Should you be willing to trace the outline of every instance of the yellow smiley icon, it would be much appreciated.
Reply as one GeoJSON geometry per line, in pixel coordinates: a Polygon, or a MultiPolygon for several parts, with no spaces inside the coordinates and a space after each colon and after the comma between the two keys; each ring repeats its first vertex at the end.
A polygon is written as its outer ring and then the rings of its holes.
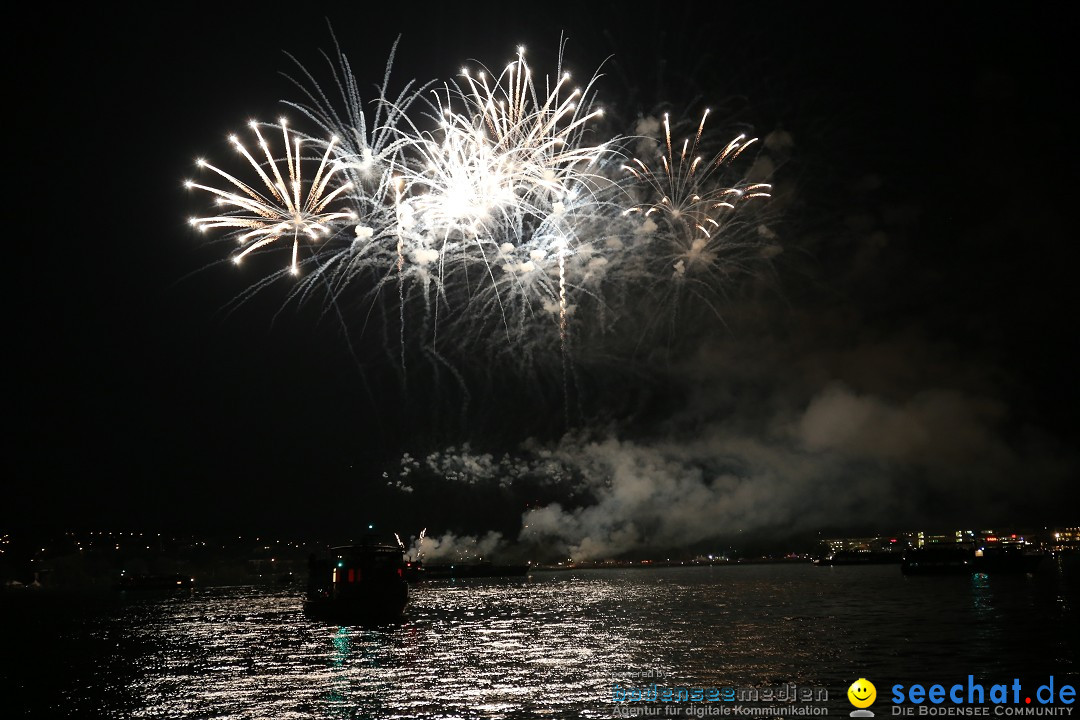
{"type": "Polygon", "coordinates": [[[860,678],[850,685],[847,692],[849,700],[854,707],[862,709],[871,706],[874,702],[876,698],[876,688],[872,683],[864,678],[860,678]]]}

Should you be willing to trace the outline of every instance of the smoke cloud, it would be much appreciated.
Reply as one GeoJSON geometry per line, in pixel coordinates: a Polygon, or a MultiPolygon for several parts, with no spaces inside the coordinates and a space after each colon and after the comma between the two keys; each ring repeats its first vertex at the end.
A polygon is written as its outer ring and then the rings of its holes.
{"type": "MultiPolygon", "coordinates": [[[[488,555],[512,545],[528,549],[530,557],[591,560],[725,542],[759,531],[784,534],[808,533],[821,528],[874,526],[884,532],[944,523],[1016,522],[1064,484],[1070,464],[1038,431],[1016,432],[1011,410],[1004,401],[971,388],[919,388],[878,346],[849,349],[828,359],[808,352],[799,377],[827,376],[813,392],[806,392],[805,382],[783,383],[770,363],[742,364],[738,355],[711,347],[689,359],[680,374],[691,390],[688,402],[665,417],[652,417],[647,429],[630,425],[582,430],[547,444],[530,439],[512,453],[488,454],[461,445],[428,455],[421,461],[406,455],[396,485],[407,489],[413,473],[473,487],[546,487],[566,499],[540,503],[522,513],[519,533],[503,544],[500,535],[441,538],[431,552],[448,553],[474,547],[488,555]],[[862,358],[846,381],[810,370],[823,361],[841,373],[853,355],[862,358]],[[872,373],[865,366],[876,356],[880,361],[872,373]],[[855,383],[878,386],[878,390],[856,389],[855,383]]],[[[911,347],[910,354],[933,353],[932,349],[911,347]]],[[[917,342],[908,336],[888,343],[917,342]]]]}

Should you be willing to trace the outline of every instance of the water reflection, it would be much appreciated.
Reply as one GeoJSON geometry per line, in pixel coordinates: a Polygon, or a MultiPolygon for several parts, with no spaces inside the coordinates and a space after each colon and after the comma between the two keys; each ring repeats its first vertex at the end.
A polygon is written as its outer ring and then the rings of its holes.
{"type": "Polygon", "coordinates": [[[985,619],[986,614],[991,610],[992,603],[991,584],[991,580],[989,575],[985,573],[972,573],[972,593],[973,609],[976,614],[976,618],[981,617],[985,619]]]}
{"type": "Polygon", "coordinates": [[[11,687],[27,687],[30,678],[48,674],[54,691],[27,696],[38,714],[50,716],[130,716],[490,718],[611,716],[611,685],[644,670],[660,674],[653,681],[702,686],[803,684],[843,688],[855,677],[887,677],[892,682],[920,682],[968,668],[996,676],[1076,673],[1076,639],[1061,629],[1075,626],[1075,598],[1056,576],[905,578],[894,567],[834,568],[749,566],[728,568],[624,570],[540,574],[530,581],[486,580],[431,582],[415,587],[405,622],[397,628],[365,628],[328,625],[305,618],[297,595],[277,588],[201,588],[191,599],[119,604],[28,619],[40,640],[29,653],[33,673],[15,677],[11,687]],[[94,658],[85,664],[67,658],[94,658]],[[65,650],[50,655],[46,646],[65,650]]]}
{"type": "Polygon", "coordinates": [[[327,697],[328,706],[339,710],[338,715],[344,717],[349,713],[344,706],[348,694],[349,682],[348,674],[344,670],[350,651],[350,627],[339,627],[332,640],[333,650],[331,666],[333,670],[330,683],[330,690],[327,697]]]}

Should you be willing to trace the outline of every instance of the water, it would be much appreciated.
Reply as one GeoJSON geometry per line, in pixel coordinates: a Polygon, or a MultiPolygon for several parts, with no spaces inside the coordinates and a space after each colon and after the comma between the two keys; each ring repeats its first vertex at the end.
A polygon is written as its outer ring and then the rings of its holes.
{"type": "Polygon", "coordinates": [[[859,676],[871,679],[879,689],[878,716],[888,715],[887,700],[892,683],[961,682],[971,673],[992,683],[1021,679],[1076,678],[1078,670],[1077,591],[1073,569],[1050,563],[1034,576],[903,577],[896,566],[823,568],[783,565],[536,573],[530,578],[427,582],[414,587],[406,619],[399,627],[369,629],[331,626],[304,617],[298,590],[257,587],[202,588],[185,597],[140,599],[10,595],[3,599],[3,701],[31,717],[415,718],[613,717],[612,685],[777,686],[790,682],[829,689],[829,715],[847,717],[846,687],[859,676]],[[645,681],[632,673],[655,673],[645,681]]]}

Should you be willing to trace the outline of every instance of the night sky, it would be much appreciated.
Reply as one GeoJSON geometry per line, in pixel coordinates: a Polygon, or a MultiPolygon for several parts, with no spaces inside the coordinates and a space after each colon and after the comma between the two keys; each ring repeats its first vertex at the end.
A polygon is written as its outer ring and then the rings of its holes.
{"type": "Polygon", "coordinates": [[[515,534],[527,502],[539,527],[573,547],[617,548],[618,532],[604,517],[622,516],[640,545],[696,542],[726,529],[908,524],[1076,521],[1061,499],[1076,477],[1075,268],[1080,257],[1071,223],[1075,146],[1065,109],[1072,95],[1070,23],[1046,10],[1000,4],[943,14],[940,5],[890,5],[850,13],[822,6],[546,4],[385,6],[362,15],[351,9],[231,12],[217,9],[72,14],[21,24],[8,58],[7,147],[11,227],[7,295],[7,458],[0,525],[108,528],[280,528],[310,533],[376,516],[405,528],[515,534]],[[318,51],[333,47],[328,18],[363,87],[378,83],[395,36],[400,35],[395,80],[447,78],[471,58],[499,67],[522,42],[537,73],[548,70],[564,31],[568,65],[582,76],[604,63],[598,91],[612,132],[631,134],[639,117],[666,111],[689,118],[712,106],[715,132],[787,133],[792,140],[773,178],[784,199],[776,226],[783,252],[727,291],[722,321],[675,323],[656,352],[616,337],[606,357],[581,361],[571,413],[564,412],[560,383],[478,360],[462,370],[470,385],[467,408],[461,390],[418,372],[405,389],[372,335],[348,334],[315,307],[281,306],[289,288],[277,284],[234,310],[232,300],[258,278],[259,264],[237,268],[186,224],[207,202],[183,189],[198,156],[232,159],[225,138],[253,117],[271,122],[297,93],[279,72],[294,69],[286,50],[326,78],[318,51]],[[498,461],[464,480],[443,480],[439,471],[484,452],[531,465],[519,487],[502,483],[498,461]],[[409,494],[393,490],[405,451],[419,459],[409,494]],[[558,483],[541,478],[535,458],[554,457],[565,476],[558,483]],[[626,473],[667,489],[628,491],[626,473]],[[672,526],[646,505],[670,501],[672,526]]]}

